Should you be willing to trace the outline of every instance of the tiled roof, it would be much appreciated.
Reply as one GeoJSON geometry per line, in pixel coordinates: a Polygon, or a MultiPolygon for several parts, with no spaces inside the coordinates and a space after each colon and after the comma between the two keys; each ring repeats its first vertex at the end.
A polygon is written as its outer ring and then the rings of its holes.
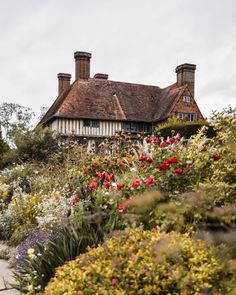
{"type": "Polygon", "coordinates": [[[58,97],[42,119],[39,124],[44,124],[55,117],[72,118],[78,118],[91,119],[132,121],[151,122],[159,121],[167,118],[173,104],[182,93],[187,86],[179,87],[175,84],[163,89],[162,89],[157,86],[153,86],[129,83],[119,82],[108,80],[91,78],[87,80],[77,80],[66,90],[58,97]]]}

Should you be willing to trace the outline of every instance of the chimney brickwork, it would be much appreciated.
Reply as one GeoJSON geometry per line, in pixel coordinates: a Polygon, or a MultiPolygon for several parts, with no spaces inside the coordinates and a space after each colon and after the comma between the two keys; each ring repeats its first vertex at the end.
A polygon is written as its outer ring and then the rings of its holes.
{"type": "Polygon", "coordinates": [[[176,67],[177,79],[177,85],[179,86],[183,86],[187,84],[192,95],[194,97],[195,79],[195,75],[196,65],[192,64],[189,64],[185,63],[176,67]]]}
{"type": "Polygon", "coordinates": [[[74,53],[75,63],[75,80],[82,79],[86,80],[90,78],[90,65],[91,53],[78,51],[74,53]]]}
{"type": "Polygon", "coordinates": [[[58,95],[60,95],[65,89],[69,88],[70,84],[71,74],[64,73],[60,73],[57,75],[58,79],[58,95]]]}

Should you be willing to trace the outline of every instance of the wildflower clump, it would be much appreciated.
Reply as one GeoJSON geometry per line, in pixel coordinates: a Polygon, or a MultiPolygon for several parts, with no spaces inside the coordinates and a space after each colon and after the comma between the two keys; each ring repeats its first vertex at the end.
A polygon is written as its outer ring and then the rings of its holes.
{"type": "Polygon", "coordinates": [[[221,293],[224,290],[222,278],[224,276],[222,267],[213,252],[213,248],[207,248],[202,241],[194,241],[187,235],[183,235],[174,232],[168,233],[161,233],[158,228],[151,231],[145,231],[141,228],[136,228],[131,230],[120,233],[109,239],[102,245],[96,248],[89,248],[88,252],[79,256],[76,260],[68,262],[63,266],[58,268],[56,272],[56,276],[51,280],[45,290],[45,294],[145,294],[200,294],[217,291],[221,293]]]}

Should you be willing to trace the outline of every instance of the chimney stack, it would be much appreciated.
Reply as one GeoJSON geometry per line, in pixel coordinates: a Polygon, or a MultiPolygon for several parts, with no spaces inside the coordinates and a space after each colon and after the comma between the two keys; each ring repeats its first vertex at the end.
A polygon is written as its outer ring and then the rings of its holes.
{"type": "Polygon", "coordinates": [[[70,84],[71,74],[63,73],[58,73],[57,78],[58,76],[58,95],[60,95],[65,89],[69,88],[70,84]]]}
{"type": "Polygon", "coordinates": [[[194,97],[195,78],[195,75],[196,65],[192,64],[188,64],[186,63],[176,67],[177,79],[177,85],[179,86],[183,86],[187,84],[190,91],[193,97],[194,97]]]}
{"type": "Polygon", "coordinates": [[[82,79],[86,80],[90,78],[90,65],[91,53],[85,52],[78,52],[78,51],[74,53],[75,63],[75,80],[82,79]]]}

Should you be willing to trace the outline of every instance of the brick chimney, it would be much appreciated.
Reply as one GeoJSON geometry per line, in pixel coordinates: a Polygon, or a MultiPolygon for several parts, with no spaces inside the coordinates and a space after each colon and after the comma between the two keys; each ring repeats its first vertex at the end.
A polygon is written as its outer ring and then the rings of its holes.
{"type": "Polygon", "coordinates": [[[192,64],[188,64],[186,63],[176,67],[177,79],[177,85],[179,86],[183,86],[187,84],[191,93],[193,96],[194,97],[195,78],[195,75],[196,65],[192,64]]]}
{"type": "Polygon", "coordinates": [[[58,73],[57,78],[58,76],[58,95],[60,95],[65,89],[69,88],[70,84],[71,74],[63,73],[58,73]]]}
{"type": "Polygon", "coordinates": [[[78,51],[74,53],[75,63],[75,80],[82,79],[86,80],[90,78],[90,65],[91,53],[85,52],[80,52],[78,51]]]}

